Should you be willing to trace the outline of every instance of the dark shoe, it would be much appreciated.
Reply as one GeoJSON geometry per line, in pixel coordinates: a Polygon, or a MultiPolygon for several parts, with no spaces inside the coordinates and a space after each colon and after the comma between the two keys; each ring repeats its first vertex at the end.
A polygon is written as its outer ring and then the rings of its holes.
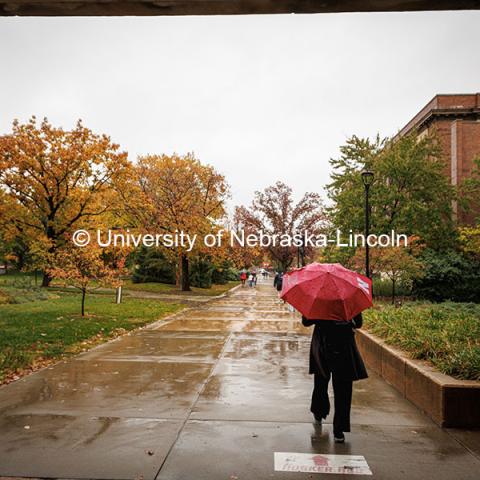
{"type": "Polygon", "coordinates": [[[344,443],[345,441],[345,437],[343,432],[334,432],[334,442],[337,443],[344,443]]]}
{"type": "Polygon", "coordinates": [[[313,414],[314,416],[315,422],[320,425],[322,424],[322,417],[318,414],[313,414]]]}

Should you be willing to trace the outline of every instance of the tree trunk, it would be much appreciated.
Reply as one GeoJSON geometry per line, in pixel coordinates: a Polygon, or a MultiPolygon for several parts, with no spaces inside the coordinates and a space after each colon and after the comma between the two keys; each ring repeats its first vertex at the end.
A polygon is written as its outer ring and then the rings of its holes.
{"type": "Polygon", "coordinates": [[[181,287],[182,279],[182,254],[181,249],[178,253],[178,259],[176,263],[176,269],[175,273],[176,287],[179,288],[181,287]]]}
{"type": "Polygon", "coordinates": [[[53,278],[51,275],[44,271],[43,274],[42,285],[40,286],[45,287],[49,287],[50,284],[53,278]]]}
{"type": "Polygon", "coordinates": [[[17,255],[16,268],[17,270],[21,271],[24,269],[25,265],[25,257],[24,253],[20,252],[19,251],[17,255]]]}
{"type": "Polygon", "coordinates": [[[395,281],[396,280],[392,279],[392,305],[396,304],[395,303],[395,281]]]}
{"type": "MultiPolygon", "coordinates": [[[[53,256],[56,250],[57,236],[53,228],[50,224],[45,231],[48,240],[52,243],[48,250],[49,257],[53,256]]],[[[51,275],[44,271],[43,274],[42,287],[49,287],[50,284],[53,278],[51,275]]],[[[54,216],[49,217],[49,221],[53,223],[54,216]]]]}
{"type": "Polygon", "coordinates": [[[85,305],[86,289],[84,288],[82,288],[82,292],[81,309],[81,316],[84,317],[85,315],[85,305]]]}
{"type": "Polygon", "coordinates": [[[181,259],[181,281],[182,291],[191,291],[189,277],[189,260],[187,255],[186,254],[182,254],[181,259]]]}

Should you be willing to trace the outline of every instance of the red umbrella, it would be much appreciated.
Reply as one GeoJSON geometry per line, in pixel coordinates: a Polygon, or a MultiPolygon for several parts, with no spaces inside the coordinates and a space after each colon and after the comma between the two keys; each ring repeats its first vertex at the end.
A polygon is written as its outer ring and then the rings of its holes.
{"type": "Polygon", "coordinates": [[[358,314],[372,305],[372,284],[369,278],[347,269],[339,264],[327,264],[313,263],[302,268],[286,273],[283,278],[281,298],[294,307],[308,319],[313,320],[350,320],[358,314]]]}

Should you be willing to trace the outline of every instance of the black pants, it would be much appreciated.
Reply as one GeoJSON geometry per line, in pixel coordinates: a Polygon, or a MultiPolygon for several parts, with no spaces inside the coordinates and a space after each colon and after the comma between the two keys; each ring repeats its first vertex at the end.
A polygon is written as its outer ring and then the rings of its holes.
{"type": "MultiPolygon", "coordinates": [[[[334,428],[334,432],[350,432],[350,414],[352,395],[352,381],[348,380],[338,379],[333,372],[332,379],[334,394],[334,404],[335,408],[333,424],[334,428]]],[[[312,396],[311,408],[311,412],[324,418],[329,414],[330,408],[330,403],[328,393],[328,385],[330,378],[330,374],[328,379],[318,374],[314,374],[314,388],[312,396]]]]}

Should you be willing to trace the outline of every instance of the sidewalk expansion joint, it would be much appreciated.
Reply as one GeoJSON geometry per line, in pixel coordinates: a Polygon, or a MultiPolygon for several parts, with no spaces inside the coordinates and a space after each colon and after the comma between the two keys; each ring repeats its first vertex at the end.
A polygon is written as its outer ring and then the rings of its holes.
{"type": "Polygon", "coordinates": [[[174,440],[170,446],[167,453],[164,458],[157,471],[154,478],[156,480],[175,446],[185,426],[189,422],[192,411],[195,407],[199,399],[203,393],[209,381],[212,377],[217,366],[219,362],[223,357],[227,347],[233,335],[233,332],[230,332],[226,338],[222,349],[211,369],[209,374],[202,384],[194,401],[193,401],[188,413],[177,432],[174,440]]]}

